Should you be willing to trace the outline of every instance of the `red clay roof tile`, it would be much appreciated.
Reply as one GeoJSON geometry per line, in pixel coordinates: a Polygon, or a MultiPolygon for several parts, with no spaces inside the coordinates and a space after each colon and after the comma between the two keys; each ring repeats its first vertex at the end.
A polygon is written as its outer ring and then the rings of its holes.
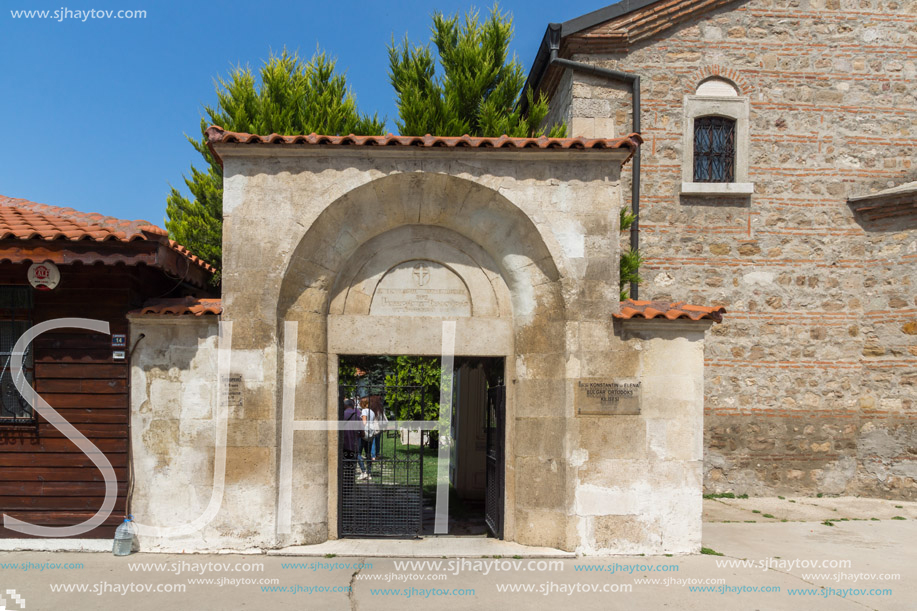
{"type": "Polygon", "coordinates": [[[154,299],[147,301],[141,309],[129,313],[135,315],[191,315],[195,316],[212,315],[220,315],[222,311],[220,298],[204,298],[184,297],[182,298],[168,298],[154,299]]]}
{"type": "Polygon", "coordinates": [[[641,301],[628,299],[621,302],[621,308],[619,313],[612,315],[618,319],[650,319],[661,317],[671,320],[682,319],[698,320],[707,319],[722,323],[723,315],[726,311],[723,306],[710,307],[686,304],[682,302],[652,301],[641,301]]]}
{"type": "Polygon", "coordinates": [[[281,135],[277,134],[263,135],[227,131],[218,126],[210,126],[206,131],[209,146],[216,159],[222,164],[221,158],[213,149],[213,144],[228,143],[256,144],[301,145],[370,146],[393,146],[427,148],[516,149],[559,150],[570,150],[629,149],[632,154],[643,141],[639,134],[633,133],[625,137],[616,139],[556,138],[541,137],[537,138],[515,138],[504,135],[499,137],[472,137],[465,135],[458,137],[441,137],[428,134],[424,136],[397,136],[390,133],[384,136],[359,136],[352,134],[344,136],[331,136],[314,134],[302,135],[281,135]]]}
{"type": "Polygon", "coordinates": [[[106,241],[131,242],[145,240],[164,244],[212,274],[217,270],[182,246],[169,239],[167,231],[144,220],[125,220],[94,213],[83,213],[70,208],[63,208],[0,195],[0,239],[10,239],[27,240],[36,239],[50,241],[57,240],[78,241],[85,240],[101,242],[106,241]]]}

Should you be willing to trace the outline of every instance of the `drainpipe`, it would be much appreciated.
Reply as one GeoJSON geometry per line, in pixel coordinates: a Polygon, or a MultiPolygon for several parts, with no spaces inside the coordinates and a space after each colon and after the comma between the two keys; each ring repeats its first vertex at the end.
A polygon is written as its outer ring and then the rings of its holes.
{"type": "MultiPolygon", "coordinates": [[[[552,64],[575,71],[601,77],[612,81],[623,82],[631,86],[632,96],[632,131],[640,134],[641,128],[640,75],[600,67],[594,65],[570,60],[558,57],[560,46],[562,25],[557,23],[550,23],[548,29],[549,59],[542,72],[538,82],[533,89],[537,89],[547,70],[552,64]]],[[[635,250],[639,249],[640,154],[640,145],[638,145],[632,160],[632,184],[631,207],[634,220],[630,230],[630,237],[631,247],[635,250]]],[[[630,287],[630,298],[638,300],[638,282],[632,281],[630,287]]]]}

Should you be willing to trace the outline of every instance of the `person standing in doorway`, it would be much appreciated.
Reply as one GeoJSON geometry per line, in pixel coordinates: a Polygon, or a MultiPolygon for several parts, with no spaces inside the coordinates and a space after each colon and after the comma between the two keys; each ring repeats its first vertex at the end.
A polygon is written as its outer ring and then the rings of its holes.
{"type": "Polygon", "coordinates": [[[370,408],[373,415],[373,424],[372,428],[374,433],[371,446],[372,462],[381,457],[381,448],[384,425],[388,420],[384,413],[382,397],[378,395],[374,395],[370,397],[370,408]]]}
{"type": "MultiPolygon", "coordinates": [[[[349,429],[345,428],[342,433],[343,437],[342,441],[343,461],[343,475],[345,485],[353,485],[355,474],[355,464],[356,453],[361,435],[361,432],[355,428],[349,429]]],[[[354,402],[350,399],[345,399],[343,418],[346,423],[355,423],[360,422],[359,412],[354,406],[354,402]]]]}
{"type": "Polygon", "coordinates": [[[373,429],[375,416],[373,412],[369,407],[369,396],[363,396],[360,400],[360,404],[361,408],[360,413],[363,424],[363,434],[360,443],[360,449],[357,455],[358,461],[363,472],[359,479],[372,479],[371,473],[367,468],[363,459],[363,453],[370,462],[370,469],[373,456],[372,448],[374,434],[373,429]]]}
{"type": "Polygon", "coordinates": [[[354,374],[356,378],[354,389],[354,397],[358,403],[363,397],[367,397],[370,393],[369,390],[370,377],[367,371],[357,366],[354,374]]]}

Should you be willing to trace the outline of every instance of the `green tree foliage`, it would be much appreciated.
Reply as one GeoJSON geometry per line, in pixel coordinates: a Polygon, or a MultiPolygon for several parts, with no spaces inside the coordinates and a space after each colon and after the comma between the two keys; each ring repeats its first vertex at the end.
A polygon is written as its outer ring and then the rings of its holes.
{"type": "MultiPolygon", "coordinates": [[[[640,283],[642,279],[639,275],[639,267],[643,262],[643,258],[637,250],[631,247],[627,250],[622,250],[619,263],[620,297],[622,301],[629,297],[629,287],[631,282],[635,282],[640,283]]],[[[620,212],[620,229],[622,232],[630,228],[636,219],[635,215],[622,208],[620,212]]]]}
{"type": "Polygon", "coordinates": [[[385,389],[386,406],[396,420],[434,420],[438,418],[440,395],[441,370],[440,359],[433,357],[363,355],[341,357],[338,369],[338,381],[346,393],[359,395],[364,391],[374,395],[385,389]]]}
{"type": "MultiPolygon", "coordinates": [[[[521,63],[514,57],[508,61],[508,49],[513,33],[511,16],[501,13],[495,4],[487,20],[481,22],[476,11],[469,11],[461,22],[457,14],[450,17],[438,12],[434,14],[431,40],[436,48],[442,74],[437,74],[434,56],[430,46],[413,46],[407,36],[399,46],[393,41],[389,48],[390,78],[396,92],[399,117],[397,127],[402,135],[475,136],[494,137],[506,134],[513,137],[531,137],[544,135],[546,129],[541,125],[548,113],[548,102],[543,93],[534,101],[531,91],[527,91],[528,115],[523,115],[518,106],[526,75],[521,63]]],[[[566,135],[566,125],[553,125],[549,134],[552,138],[566,135]]]]}
{"type": "Polygon", "coordinates": [[[361,355],[344,357],[339,361],[338,370],[338,384],[348,387],[360,385],[365,386],[380,387],[384,386],[386,377],[391,373],[396,364],[396,358],[391,356],[361,355]]]}
{"type": "Polygon", "coordinates": [[[394,366],[390,374],[386,376],[387,393],[386,400],[398,420],[435,420],[439,418],[440,384],[442,371],[439,359],[432,357],[399,356],[395,360],[394,366]],[[417,387],[411,389],[395,388],[399,386],[417,387]]]}
{"type": "Polygon", "coordinates": [[[200,125],[201,139],[187,138],[207,164],[204,170],[192,165],[191,174],[183,179],[191,195],[190,199],[173,187],[168,197],[166,226],[172,238],[218,268],[221,264],[222,230],[222,169],[212,156],[207,146],[204,130],[211,124],[233,131],[261,134],[307,134],[313,132],[328,135],[355,134],[374,135],[383,133],[384,123],[375,115],[371,116],[358,112],[355,98],[346,85],[345,76],[335,72],[335,61],[318,52],[307,63],[285,50],[279,55],[271,55],[258,72],[257,78],[250,68],[236,67],[226,79],[220,78],[216,84],[217,106],[205,106],[200,125]]]}

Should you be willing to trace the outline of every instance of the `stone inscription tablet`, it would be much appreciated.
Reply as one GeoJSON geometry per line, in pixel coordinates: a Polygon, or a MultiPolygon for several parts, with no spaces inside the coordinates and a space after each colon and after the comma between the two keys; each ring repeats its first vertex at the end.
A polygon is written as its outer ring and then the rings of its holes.
{"type": "Polygon", "coordinates": [[[605,379],[599,379],[580,379],[575,382],[574,402],[577,415],[633,415],[640,414],[642,395],[642,383],[635,378],[605,379]]]}
{"type": "Polygon", "coordinates": [[[221,391],[227,393],[228,405],[230,407],[242,407],[242,375],[240,374],[223,375],[223,383],[221,391]]]}
{"type": "Polygon", "coordinates": [[[436,262],[425,260],[414,260],[402,263],[390,269],[376,287],[370,309],[370,315],[399,316],[435,316],[454,317],[471,315],[471,303],[465,283],[456,274],[446,267],[436,262]]]}

